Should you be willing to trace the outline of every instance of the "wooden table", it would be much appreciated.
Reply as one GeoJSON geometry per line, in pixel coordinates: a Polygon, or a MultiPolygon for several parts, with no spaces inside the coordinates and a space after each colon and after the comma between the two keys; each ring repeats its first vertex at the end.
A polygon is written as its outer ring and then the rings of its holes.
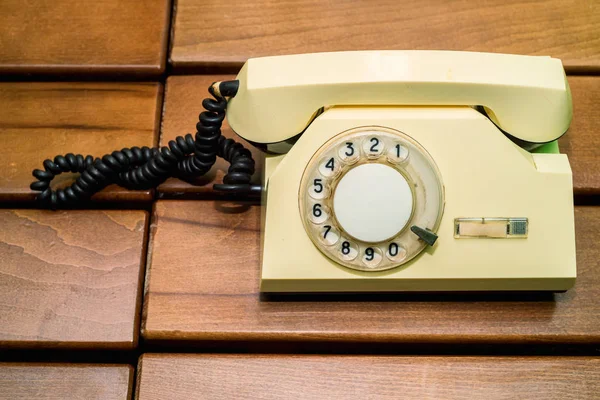
{"type": "Polygon", "coordinates": [[[123,400],[130,399],[133,391],[133,379],[134,371],[132,367],[124,365],[44,363],[0,363],[0,399],[56,399],[123,400]]]}
{"type": "Polygon", "coordinates": [[[143,5],[135,2],[124,2],[117,0],[105,0],[98,2],[82,2],[71,0],[39,0],[33,1],[5,0],[0,3],[0,13],[3,17],[3,22],[0,26],[0,75],[11,74],[17,78],[27,74],[35,76],[66,76],[113,77],[117,76],[158,78],[165,70],[169,20],[171,4],[169,0],[146,0],[143,5]]]}
{"type": "MultiPolygon", "coordinates": [[[[69,153],[99,156],[125,147],[140,146],[157,146],[162,102],[162,86],[157,83],[87,83],[83,82],[65,83],[44,82],[40,83],[0,83],[0,98],[2,102],[0,109],[0,135],[5,143],[0,148],[0,170],[5,171],[0,176],[0,201],[24,204],[34,201],[35,193],[28,188],[33,179],[31,173],[35,168],[44,169],[42,164],[45,159],[69,153]]],[[[95,202],[150,202],[153,196],[152,191],[129,191],[114,185],[92,197],[95,202]]],[[[74,174],[64,174],[56,178],[56,185],[68,185],[74,181],[74,174]]]]}
{"type": "Polygon", "coordinates": [[[596,399],[600,390],[600,359],[587,357],[431,357],[398,356],[274,355],[233,355],[211,354],[185,355],[147,354],[141,358],[138,368],[141,373],[138,383],[137,400],[150,400],[172,398],[199,399],[231,398],[242,399],[431,399],[457,399],[474,398],[497,399],[537,397],[547,399],[596,399]]]}
{"type": "Polygon", "coordinates": [[[417,0],[391,1],[300,0],[292,3],[261,0],[237,0],[226,2],[195,0],[178,0],[170,61],[175,69],[187,71],[202,68],[237,70],[246,59],[252,57],[313,52],[376,49],[424,49],[463,50],[538,55],[551,55],[561,58],[570,73],[600,73],[600,27],[598,23],[600,8],[595,0],[527,2],[511,0],[500,3],[476,3],[459,0],[452,1],[436,0],[425,3],[417,0]]]}
{"type": "Polygon", "coordinates": [[[143,211],[112,210],[98,211],[89,210],[59,211],[5,209],[0,211],[0,331],[0,348],[87,349],[133,349],[138,345],[142,282],[146,250],[147,214],[143,211]]]}
{"type": "MultiPolygon", "coordinates": [[[[278,2],[259,0],[219,2],[212,0],[151,0],[142,2],[54,0],[25,1],[7,0],[0,3],[0,265],[0,398],[99,398],[104,399],[213,398],[530,398],[598,398],[600,325],[600,137],[600,4],[593,0],[507,1],[503,2],[347,0],[278,2]],[[98,156],[124,147],[165,145],[176,136],[193,132],[210,82],[233,78],[246,58],[269,55],[364,49],[449,49],[553,56],[563,59],[573,96],[574,118],[569,133],[558,141],[573,169],[577,247],[578,279],[575,288],[563,294],[396,295],[262,296],[258,293],[260,238],[260,206],[245,199],[234,202],[211,189],[222,180],[228,165],[220,159],[208,175],[188,182],[169,179],[155,190],[129,191],[111,184],[82,209],[56,212],[40,210],[29,187],[32,169],[58,154],[76,152],[98,156]],[[186,354],[215,349],[226,354],[186,354]]],[[[258,171],[253,181],[260,184],[264,156],[252,148],[258,171]]],[[[62,186],[74,182],[74,174],[63,174],[52,185],[62,186]]],[[[225,122],[224,136],[236,138],[225,122]]]]}

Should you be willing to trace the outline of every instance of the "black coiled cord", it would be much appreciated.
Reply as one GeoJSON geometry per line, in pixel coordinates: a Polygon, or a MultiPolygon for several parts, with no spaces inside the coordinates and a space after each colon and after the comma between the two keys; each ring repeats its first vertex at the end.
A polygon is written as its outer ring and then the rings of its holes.
{"type": "Polygon", "coordinates": [[[225,115],[229,97],[235,96],[239,86],[239,81],[214,82],[208,90],[214,98],[203,99],[202,105],[207,110],[200,114],[195,137],[190,134],[169,141],[168,145],[160,148],[137,147],[127,148],[107,154],[100,158],[69,153],[64,156],[58,155],[52,160],[48,159],[43,162],[44,170],[35,169],[32,174],[37,180],[30,185],[30,189],[41,192],[36,198],[42,205],[52,208],[60,208],[74,206],[89,199],[92,195],[110,184],[117,184],[129,189],[149,189],[157,186],[171,176],[175,176],[186,179],[206,174],[214,164],[218,155],[231,163],[223,184],[213,186],[217,190],[236,193],[259,193],[261,189],[260,185],[251,185],[250,181],[255,169],[255,163],[248,149],[231,139],[224,138],[221,133],[221,128],[225,115]],[[72,185],[64,189],[52,190],[50,184],[54,177],[65,172],[73,172],[81,174],[72,185]]]}

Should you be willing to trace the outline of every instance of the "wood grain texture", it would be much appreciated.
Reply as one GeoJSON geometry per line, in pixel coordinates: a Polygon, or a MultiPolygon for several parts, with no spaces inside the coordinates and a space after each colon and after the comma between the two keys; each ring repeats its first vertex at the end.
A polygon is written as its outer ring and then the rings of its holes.
{"type": "Polygon", "coordinates": [[[137,345],[146,246],[144,241],[147,227],[147,213],[143,211],[64,211],[58,212],[35,210],[0,210],[0,348],[102,348],[121,349],[132,348],[137,345]]]}
{"type": "MultiPolygon", "coordinates": [[[[162,86],[156,83],[0,83],[0,135],[2,142],[0,149],[0,201],[33,201],[37,192],[30,191],[29,186],[33,180],[32,169],[42,168],[44,159],[71,152],[100,157],[115,150],[133,146],[156,146],[158,139],[158,129],[162,99],[162,86]]],[[[130,191],[112,184],[91,199],[100,202],[137,202],[150,201],[153,195],[152,191],[130,191]]],[[[60,187],[74,182],[74,174],[62,174],[53,181],[52,187],[60,187]]]]}
{"type": "MultiPolygon", "coordinates": [[[[574,117],[570,130],[559,141],[561,151],[568,155],[573,170],[574,190],[575,194],[600,194],[600,113],[597,106],[600,102],[600,77],[569,76],[569,83],[571,87],[574,106],[574,117]]],[[[165,145],[177,136],[195,132],[195,126],[201,107],[201,101],[207,97],[207,89],[211,82],[234,79],[234,75],[202,75],[200,76],[171,76],[167,81],[160,144],[165,145]]],[[[212,190],[212,184],[221,183],[229,165],[223,160],[219,158],[217,163],[209,173],[190,184],[177,179],[170,179],[159,187],[159,192],[165,197],[189,195],[209,197],[216,195],[212,190]]],[[[257,163],[257,172],[254,177],[254,183],[260,182],[264,160],[263,153],[248,144],[257,163]]],[[[223,131],[224,135],[247,144],[234,133],[225,122],[223,131]]]]}
{"type": "Polygon", "coordinates": [[[29,74],[62,75],[107,74],[158,76],[165,70],[171,1],[167,0],[150,0],[142,2],[124,2],[117,0],[89,1],[64,0],[3,0],[0,4],[0,13],[3,17],[0,27],[0,74],[29,74]]]}
{"type": "Polygon", "coordinates": [[[249,57],[329,51],[356,50],[417,49],[478,51],[551,56],[561,58],[569,71],[600,73],[600,5],[596,0],[506,1],[501,3],[492,1],[473,2],[465,0],[423,2],[416,0],[393,1],[339,0],[328,1],[306,0],[291,2],[278,2],[263,0],[238,0],[226,2],[195,0],[178,0],[170,61],[175,68],[216,66],[221,67],[239,66],[249,57]]]}
{"type": "Polygon", "coordinates": [[[62,364],[48,364],[0,363],[0,399],[10,400],[15,399],[61,399],[65,400],[74,399],[103,400],[126,400],[131,398],[133,381],[133,367],[125,365],[62,364]]]}
{"type": "Polygon", "coordinates": [[[573,174],[574,194],[591,195],[600,195],[600,112],[598,108],[600,101],[600,77],[570,76],[569,83],[572,91],[573,107],[573,118],[571,126],[567,133],[559,141],[560,150],[568,155],[573,174]]]}
{"type": "Polygon", "coordinates": [[[260,212],[259,206],[248,206],[216,201],[160,201],[156,203],[149,243],[153,250],[149,257],[142,334],[151,341],[221,342],[225,341],[250,342],[278,341],[360,343],[511,344],[565,344],[600,343],[600,247],[596,244],[600,231],[600,207],[576,207],[576,225],[578,276],[575,288],[561,294],[467,295],[406,294],[388,295],[304,296],[299,298],[263,297],[259,296],[260,212]]]}
{"type": "MultiPolygon", "coordinates": [[[[172,76],[168,78],[165,90],[165,99],[160,139],[160,145],[164,146],[176,137],[189,133],[196,134],[195,126],[198,121],[198,117],[202,109],[202,100],[210,96],[207,89],[212,83],[217,81],[234,79],[236,77],[229,75],[200,75],[198,76],[172,76]]],[[[222,183],[230,163],[218,157],[217,162],[207,174],[192,181],[187,182],[174,178],[169,179],[158,187],[159,195],[164,195],[170,197],[186,195],[191,195],[203,197],[210,197],[218,194],[212,188],[213,184],[222,183]]],[[[246,148],[250,149],[256,162],[256,172],[252,183],[260,183],[264,159],[263,153],[236,135],[225,121],[222,128],[222,132],[225,137],[233,139],[243,144],[246,148]]]]}
{"type": "Polygon", "coordinates": [[[145,354],[140,361],[139,389],[136,398],[140,400],[175,399],[360,399],[508,399],[536,397],[546,399],[596,399],[600,388],[600,358],[584,357],[422,357],[412,356],[304,356],[282,355],[223,355],[209,354],[197,355],[145,354]]]}

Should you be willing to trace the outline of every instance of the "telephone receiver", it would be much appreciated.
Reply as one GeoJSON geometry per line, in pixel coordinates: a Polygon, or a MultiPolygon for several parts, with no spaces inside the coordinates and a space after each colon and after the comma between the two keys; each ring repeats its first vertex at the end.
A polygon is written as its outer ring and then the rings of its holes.
{"type": "Polygon", "coordinates": [[[574,285],[576,272],[572,174],[567,156],[560,153],[556,140],[568,130],[572,116],[571,94],[561,61],[550,57],[443,51],[359,51],[255,58],[247,61],[234,81],[216,82],[208,89],[212,97],[204,100],[195,135],[179,136],[160,149],[129,147],[101,157],[68,154],[43,161],[44,169],[32,172],[37,181],[31,184],[42,204],[53,208],[67,207],[85,200],[112,182],[133,189],[152,188],[171,176],[192,177],[205,174],[220,156],[231,163],[223,182],[214,188],[230,194],[260,194],[262,207],[261,258],[261,291],[270,293],[440,291],[565,291],[574,285]],[[262,185],[250,184],[255,164],[250,152],[235,140],[223,138],[220,127],[225,118],[238,135],[265,152],[262,185]],[[54,190],[49,187],[53,178],[64,171],[81,173],[71,187],[54,190]]]}
{"type": "Polygon", "coordinates": [[[567,130],[572,118],[571,94],[561,61],[550,57],[447,51],[358,51],[308,54],[249,59],[238,74],[239,88],[235,97],[229,102],[227,118],[232,129],[249,142],[273,152],[281,152],[302,133],[323,108],[334,106],[445,106],[480,106],[490,120],[510,138],[523,147],[531,149],[560,138],[567,130]]]}

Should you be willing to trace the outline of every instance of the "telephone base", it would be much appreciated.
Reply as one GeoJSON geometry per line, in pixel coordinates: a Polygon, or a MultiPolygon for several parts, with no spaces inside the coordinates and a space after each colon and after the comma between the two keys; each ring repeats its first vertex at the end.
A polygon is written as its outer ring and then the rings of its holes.
{"type": "Polygon", "coordinates": [[[357,280],[339,280],[326,282],[322,281],[311,280],[300,282],[296,280],[289,281],[261,280],[261,292],[272,294],[316,293],[323,294],[342,293],[346,294],[369,293],[387,294],[401,292],[417,294],[422,293],[442,294],[449,293],[477,295],[483,293],[503,293],[508,295],[512,293],[559,293],[564,292],[573,286],[576,278],[558,279],[532,279],[480,280],[476,279],[460,280],[439,280],[435,279],[405,280],[401,282],[394,280],[377,279],[357,280]]]}
{"type": "MultiPolygon", "coordinates": [[[[267,293],[465,292],[498,291],[566,291],[574,285],[576,276],[576,262],[572,176],[568,158],[563,154],[532,154],[520,148],[501,133],[490,120],[470,107],[332,107],[316,118],[286,155],[267,156],[264,169],[267,188],[263,200],[262,259],[260,291],[267,293]],[[408,262],[386,270],[356,270],[344,265],[322,251],[307,234],[306,221],[299,210],[299,196],[303,199],[301,180],[311,159],[326,142],[357,127],[382,127],[396,130],[410,136],[428,152],[439,168],[444,193],[443,212],[439,226],[436,230],[437,241],[408,262]],[[457,233],[457,223],[464,223],[464,237],[457,233]],[[504,221],[504,230],[498,229],[497,221],[504,221]]],[[[342,247],[338,241],[334,248],[341,254],[342,247]]],[[[369,256],[363,249],[361,257],[369,256]]],[[[356,192],[370,190],[366,187],[356,192]]]]}
{"type": "Polygon", "coordinates": [[[324,292],[261,292],[261,301],[276,301],[289,299],[300,300],[326,300],[330,299],[336,301],[384,301],[388,300],[419,301],[435,301],[450,296],[454,300],[458,299],[484,301],[504,300],[529,301],[553,301],[555,294],[567,293],[567,290],[529,290],[525,291],[507,290],[495,290],[487,291],[479,290],[477,291],[418,291],[402,292],[398,291],[376,292],[340,292],[336,291],[324,292]]]}

